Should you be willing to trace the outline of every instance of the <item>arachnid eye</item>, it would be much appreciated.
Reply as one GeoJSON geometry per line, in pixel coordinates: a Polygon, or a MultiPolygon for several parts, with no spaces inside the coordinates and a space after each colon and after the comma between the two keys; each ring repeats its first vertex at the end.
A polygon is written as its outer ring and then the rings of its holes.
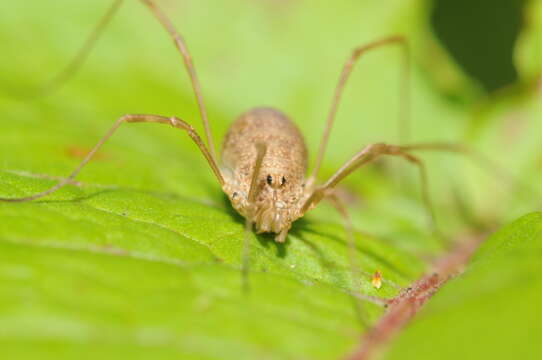
{"type": "Polygon", "coordinates": [[[271,175],[268,175],[266,179],[267,180],[267,184],[272,185],[272,182],[273,180],[271,175]]]}
{"type": "Polygon", "coordinates": [[[286,178],[283,176],[281,179],[281,186],[285,184],[286,182],[286,178]]]}

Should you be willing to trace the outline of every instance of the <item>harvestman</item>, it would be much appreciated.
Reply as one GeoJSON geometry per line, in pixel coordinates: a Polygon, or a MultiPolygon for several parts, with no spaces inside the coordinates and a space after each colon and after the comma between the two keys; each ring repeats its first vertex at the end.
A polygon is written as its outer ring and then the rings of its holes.
{"type": "MultiPolygon", "coordinates": [[[[425,170],[422,161],[410,153],[415,150],[440,150],[458,152],[467,152],[461,146],[450,144],[424,144],[401,146],[377,143],[367,145],[349,160],[323,184],[317,186],[315,181],[322,163],[328,140],[344,87],[357,60],[369,50],[392,44],[400,45],[403,50],[404,66],[402,91],[406,91],[408,68],[408,48],[405,39],[400,36],[392,36],[356,48],[344,65],[331,106],[312,173],[306,179],[307,163],[307,152],[303,136],[293,122],[280,111],[270,108],[255,108],[241,115],[231,126],[225,138],[222,149],[222,166],[218,165],[215,147],[197,75],[184,39],[176,30],[167,16],[150,0],[142,0],[171,36],[184,61],[196,99],[207,140],[207,146],[191,125],[179,118],[147,114],[130,114],[120,117],[71,174],[49,189],[31,196],[19,198],[0,198],[0,201],[21,202],[34,200],[50,194],[70,183],[101,147],[123,123],[139,122],[162,123],[185,131],[195,143],[207,161],[218,182],[236,210],[246,219],[247,235],[254,225],[258,233],[266,232],[276,234],[275,241],[284,242],[293,222],[318,205],[324,198],[328,198],[346,221],[352,249],[353,239],[352,227],[345,208],[333,192],[334,187],[355,170],[383,155],[398,156],[416,165],[420,169],[424,202],[433,221],[434,217],[427,190],[425,170]]],[[[116,0],[77,56],[51,85],[56,86],[70,76],[84,59],[103,29],[118,9],[123,0],[116,0]]],[[[245,236],[243,251],[243,275],[245,280],[248,269],[248,236],[245,236]]]]}

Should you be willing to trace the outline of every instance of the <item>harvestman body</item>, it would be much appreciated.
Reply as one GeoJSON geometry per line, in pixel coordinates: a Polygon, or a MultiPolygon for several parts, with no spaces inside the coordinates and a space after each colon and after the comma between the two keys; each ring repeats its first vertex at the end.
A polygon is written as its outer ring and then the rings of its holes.
{"type": "MultiPolygon", "coordinates": [[[[98,150],[124,122],[146,122],[167,124],[186,131],[205,157],[223,190],[230,200],[233,207],[246,219],[247,230],[254,225],[257,231],[275,233],[277,242],[284,242],[292,223],[318,204],[323,198],[328,198],[344,217],[350,231],[351,227],[345,208],[333,193],[333,188],[348,175],[363,165],[382,155],[399,156],[417,165],[421,171],[424,202],[433,216],[426,188],[426,178],[423,163],[409,152],[423,149],[462,152],[462,148],[449,144],[424,144],[405,146],[396,146],[379,143],[367,145],[342,166],[335,174],[322,185],[316,187],[315,180],[322,161],[330,132],[345,84],[354,65],[361,55],[367,51],[384,45],[395,44],[401,45],[404,50],[405,67],[402,90],[406,91],[408,63],[408,53],[405,40],[399,36],[389,37],[355,49],[344,67],[337,87],[312,173],[307,179],[307,152],[304,140],[298,128],[280,111],[270,108],[255,108],[241,115],[231,126],[225,138],[222,149],[222,167],[218,164],[213,140],[196,72],[184,40],[161,10],[150,0],[142,0],[172,37],[183,59],[191,81],[207,137],[207,147],[192,126],[177,117],[137,114],[125,115],[118,119],[112,127],[87,155],[78,167],[65,179],[46,191],[24,198],[0,198],[1,201],[21,202],[37,199],[52,193],[71,182],[98,150]]],[[[123,0],[116,0],[73,62],[55,80],[54,86],[47,86],[49,90],[66,80],[81,63],[107,23],[118,9],[123,0]]],[[[243,256],[244,274],[247,269],[247,256],[243,256]]],[[[247,236],[245,237],[244,254],[248,254],[247,236]]],[[[354,236],[350,232],[351,244],[354,236]]]]}
{"type": "Polygon", "coordinates": [[[223,188],[235,209],[248,220],[254,223],[258,232],[272,232],[277,234],[276,241],[283,242],[292,222],[302,216],[300,205],[308,196],[305,190],[305,176],[307,165],[307,151],[302,135],[295,125],[282,112],[269,108],[255,108],[242,115],[233,123],[224,140],[222,152],[224,183],[223,188]]]}

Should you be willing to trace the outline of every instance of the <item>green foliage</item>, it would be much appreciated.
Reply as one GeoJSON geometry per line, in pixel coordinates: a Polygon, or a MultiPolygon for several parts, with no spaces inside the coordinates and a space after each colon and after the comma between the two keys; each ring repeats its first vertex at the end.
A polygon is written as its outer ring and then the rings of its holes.
{"type": "MultiPolygon", "coordinates": [[[[30,203],[0,203],[0,357],[21,359],[104,358],[281,358],[327,359],[341,357],[354,347],[365,328],[384,312],[379,306],[363,301],[361,315],[350,293],[353,282],[347,255],[346,236],[339,216],[326,204],[296,223],[285,245],[276,245],[271,237],[251,234],[251,293],[242,294],[239,269],[244,222],[231,208],[203,160],[185,134],[164,126],[135,124],[122,127],[78,178],[81,186],[70,186],[44,199],[30,203]]],[[[436,48],[426,25],[427,7],[424,1],[347,2],[308,1],[160,1],[186,38],[198,70],[216,138],[220,140],[234,117],[257,104],[276,106],[290,115],[306,135],[309,148],[314,155],[340,68],[353,47],[398,31],[407,34],[413,46],[413,141],[464,141],[485,152],[532,187],[538,177],[541,107],[533,88],[487,103],[474,116],[470,108],[442,96],[442,74],[472,103],[478,92],[436,48]],[[519,115],[520,125],[510,137],[502,134],[519,115]]],[[[36,193],[55,183],[51,177],[65,177],[121,114],[150,113],[179,116],[201,130],[190,87],[179,57],[166,34],[138,1],[127,1],[82,70],[55,95],[30,102],[0,96],[0,197],[15,197],[36,193]]],[[[428,233],[415,170],[394,160],[391,168],[386,161],[352,175],[344,184],[356,232],[357,254],[362,272],[361,293],[387,298],[423,274],[426,259],[443,249],[428,233]],[[378,292],[368,282],[373,271],[381,270],[386,281],[378,292]]],[[[110,2],[105,0],[82,4],[67,0],[49,1],[0,2],[1,90],[6,96],[45,82],[74,54],[110,2]]],[[[324,164],[322,181],[350,156],[368,142],[396,140],[397,89],[400,69],[397,49],[381,49],[361,61],[348,86],[324,164]]],[[[431,155],[426,157],[439,223],[452,238],[468,228],[454,201],[456,189],[475,215],[475,222],[508,221],[534,208],[522,191],[509,187],[455,156],[431,155]]],[[[529,39],[526,35],[521,53],[532,54],[529,39]]]]}
{"type": "Polygon", "coordinates": [[[479,250],[464,274],[453,280],[440,290],[411,326],[405,331],[393,345],[386,359],[434,359],[437,353],[439,359],[479,359],[483,358],[500,359],[518,358],[525,359],[537,359],[541,352],[539,337],[542,332],[542,318],[538,309],[542,299],[542,281],[539,276],[542,270],[540,255],[542,251],[542,213],[535,213],[525,216],[507,226],[489,238],[479,250]]]}

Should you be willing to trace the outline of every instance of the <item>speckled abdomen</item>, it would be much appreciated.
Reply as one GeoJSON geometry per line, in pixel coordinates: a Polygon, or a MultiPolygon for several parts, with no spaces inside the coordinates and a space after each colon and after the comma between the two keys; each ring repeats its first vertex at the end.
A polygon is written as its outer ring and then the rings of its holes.
{"type": "Polygon", "coordinates": [[[267,145],[267,152],[262,165],[262,173],[279,174],[290,174],[291,182],[301,182],[306,172],[307,162],[307,152],[304,140],[297,126],[280,111],[270,108],[254,108],[240,116],[231,126],[224,140],[222,150],[222,164],[231,175],[241,175],[249,184],[256,155],[255,144],[259,142],[267,145]]]}

